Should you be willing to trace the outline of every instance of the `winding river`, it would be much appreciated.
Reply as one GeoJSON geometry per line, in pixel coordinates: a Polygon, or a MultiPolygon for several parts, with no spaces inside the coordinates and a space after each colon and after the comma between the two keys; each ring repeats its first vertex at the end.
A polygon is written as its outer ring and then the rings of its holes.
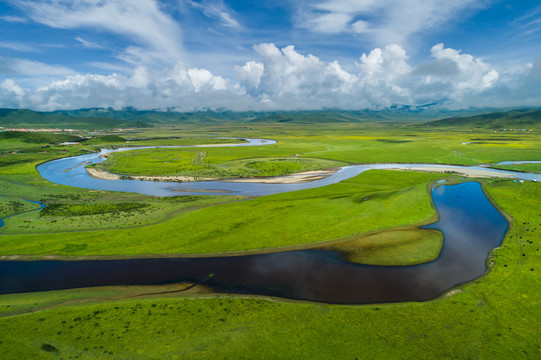
{"type": "MultiPolygon", "coordinates": [[[[523,173],[477,166],[470,167],[436,164],[376,164],[345,166],[332,175],[322,179],[304,183],[283,184],[251,183],[228,182],[227,180],[216,181],[176,182],[169,182],[134,180],[106,180],[94,178],[87,174],[85,166],[78,166],[84,163],[88,165],[102,162],[106,160],[105,154],[121,151],[155,148],[172,148],[167,146],[159,147],[153,146],[133,148],[121,148],[113,150],[104,150],[100,152],[59,159],[41,164],[36,168],[42,177],[52,182],[64,185],[100,190],[132,192],[156,196],[207,195],[214,193],[228,195],[261,196],[320,187],[336,183],[358,175],[365,171],[373,169],[422,169],[453,172],[476,171],[487,176],[509,177],[524,180],[532,180],[541,181],[541,174],[523,173]]],[[[247,143],[224,145],[229,147],[236,146],[259,146],[275,144],[275,140],[259,139],[246,139],[247,143]]],[[[180,148],[194,148],[191,146],[176,146],[180,148]]],[[[196,148],[203,148],[206,146],[199,146],[196,148]]],[[[215,147],[213,144],[207,147],[215,147]]]]}
{"type": "MultiPolygon", "coordinates": [[[[181,258],[156,258],[113,260],[63,261],[0,261],[0,293],[12,293],[110,285],[159,284],[188,281],[209,286],[219,292],[267,295],[294,299],[345,304],[357,304],[431,300],[460,284],[473,280],[486,272],[486,259],[491,250],[500,245],[508,228],[507,220],[487,199],[479,182],[467,182],[455,185],[437,185],[430,192],[439,217],[438,221],[425,227],[440,230],[444,235],[444,243],[438,258],[428,263],[412,266],[367,266],[347,262],[336,252],[320,250],[307,250],[231,257],[181,258]]],[[[318,187],[338,182],[370,169],[410,169],[442,167],[446,171],[462,171],[465,167],[441,165],[395,164],[380,164],[349,166],[326,178],[308,183],[289,184],[236,183],[224,181],[212,181],[180,183],[128,180],[103,180],[91,178],[80,164],[84,162],[99,162],[104,160],[98,153],[52,161],[39,165],[38,170],[43,177],[56,183],[93,189],[136,192],[150,195],[173,196],[192,194],[209,195],[208,190],[230,194],[258,196],[318,187]]],[[[466,167],[490,172],[496,175],[525,180],[541,180],[541,175],[474,167],[466,167]]],[[[244,146],[263,145],[271,142],[251,138],[244,146]]]]}

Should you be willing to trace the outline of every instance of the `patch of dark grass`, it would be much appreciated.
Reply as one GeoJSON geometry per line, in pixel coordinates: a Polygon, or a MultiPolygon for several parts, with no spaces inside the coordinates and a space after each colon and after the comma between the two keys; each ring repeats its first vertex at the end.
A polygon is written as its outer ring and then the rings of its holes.
{"type": "Polygon", "coordinates": [[[399,143],[408,143],[413,141],[411,140],[407,140],[389,139],[376,139],[376,141],[386,143],[398,144],[399,143]]]}
{"type": "Polygon", "coordinates": [[[124,212],[128,212],[142,209],[151,205],[144,203],[111,203],[109,204],[51,204],[41,211],[40,216],[50,216],[63,217],[78,216],[102,214],[124,212]]]}
{"type": "Polygon", "coordinates": [[[44,343],[41,347],[42,350],[48,352],[55,353],[53,352],[58,352],[58,349],[54,346],[50,344],[46,343],[44,343]]]}

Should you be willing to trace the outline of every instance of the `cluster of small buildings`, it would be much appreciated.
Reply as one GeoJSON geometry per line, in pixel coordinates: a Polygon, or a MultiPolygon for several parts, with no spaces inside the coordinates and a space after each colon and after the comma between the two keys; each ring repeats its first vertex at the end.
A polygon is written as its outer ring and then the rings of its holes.
{"type": "Polygon", "coordinates": [[[531,132],[535,130],[531,129],[513,129],[515,128],[508,129],[504,128],[506,129],[501,129],[495,130],[495,132],[498,131],[524,131],[531,132]]]}
{"type": "Polygon", "coordinates": [[[19,128],[4,128],[0,127],[0,131],[4,131],[31,132],[51,132],[55,133],[60,132],[72,132],[79,131],[76,129],[63,129],[55,128],[39,129],[19,128]]]}

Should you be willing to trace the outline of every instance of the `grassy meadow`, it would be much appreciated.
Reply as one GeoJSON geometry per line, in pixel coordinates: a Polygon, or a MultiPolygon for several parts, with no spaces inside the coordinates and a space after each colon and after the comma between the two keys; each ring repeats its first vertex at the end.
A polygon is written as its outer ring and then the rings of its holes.
{"type": "Polygon", "coordinates": [[[538,359],[541,345],[538,335],[541,320],[538,315],[541,257],[539,251],[541,217],[540,212],[541,186],[537,184],[519,184],[506,181],[489,181],[486,185],[487,192],[513,219],[513,225],[502,246],[492,253],[490,272],[482,278],[461,286],[451,295],[427,302],[348,306],[305,303],[270,298],[207,294],[206,289],[181,290],[187,287],[181,284],[164,287],[79,289],[33,294],[4,295],[0,297],[1,326],[0,347],[6,359],[26,357],[38,359],[67,358],[91,359],[118,358],[141,359],[201,359],[252,358],[253,354],[262,359],[312,358],[317,359],[339,358],[462,359],[480,358],[503,359],[538,359]],[[532,206],[521,206],[528,201],[532,206]]]}
{"type": "MultiPolygon", "coordinates": [[[[487,262],[491,270],[481,278],[452,290],[452,294],[428,302],[348,306],[301,302],[265,297],[216,294],[204,287],[187,284],[79,289],[0,296],[0,351],[3,359],[227,359],[257,358],[268,359],[357,359],[473,359],[537,359],[541,354],[539,305],[541,221],[541,183],[485,179],[482,186],[493,201],[509,218],[512,225],[501,247],[493,251],[487,262]]],[[[34,166],[50,159],[86,153],[96,147],[125,146],[119,140],[86,145],[50,145],[65,141],[54,137],[35,143],[16,140],[0,141],[0,203],[3,213],[11,216],[0,230],[0,256],[36,258],[54,255],[69,259],[81,256],[146,256],[150,254],[203,254],[255,252],[315,246],[340,251],[353,262],[380,265],[420,264],[436,257],[443,241],[438,231],[419,230],[417,226],[434,221],[436,216],[428,192],[430,184],[446,175],[410,172],[370,171],[337,184],[319,188],[250,199],[232,196],[160,197],[74,188],[50,183],[39,176],[34,166]],[[48,206],[40,211],[26,212],[37,207],[19,198],[44,202],[48,206]]],[[[236,176],[266,176],[359,163],[396,162],[412,163],[491,164],[506,160],[541,160],[541,137],[535,132],[504,132],[466,127],[440,128],[414,124],[346,123],[312,124],[218,122],[206,125],[174,124],[137,129],[137,145],[178,145],[181,139],[149,139],[154,138],[243,137],[276,139],[279,143],[258,147],[143,150],[117,154],[102,165],[114,172],[140,174],[187,174],[222,166],[236,176]]]]}
{"type": "Polygon", "coordinates": [[[39,204],[32,203],[15,197],[0,197],[0,218],[2,218],[18,214],[24,213],[35,210],[40,208],[39,204]]]}

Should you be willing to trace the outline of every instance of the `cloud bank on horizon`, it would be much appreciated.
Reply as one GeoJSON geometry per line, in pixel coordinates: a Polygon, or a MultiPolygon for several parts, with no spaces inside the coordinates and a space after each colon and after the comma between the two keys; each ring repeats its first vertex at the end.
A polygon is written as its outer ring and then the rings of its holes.
{"type": "Polygon", "coordinates": [[[446,3],[434,0],[377,0],[262,1],[255,4],[231,0],[8,0],[0,9],[0,22],[5,30],[0,33],[0,107],[48,110],[96,107],[191,110],[208,109],[257,110],[346,109],[381,109],[396,105],[416,106],[431,104],[450,109],[474,107],[541,106],[541,6],[535,1],[458,0],[446,3]]]}

